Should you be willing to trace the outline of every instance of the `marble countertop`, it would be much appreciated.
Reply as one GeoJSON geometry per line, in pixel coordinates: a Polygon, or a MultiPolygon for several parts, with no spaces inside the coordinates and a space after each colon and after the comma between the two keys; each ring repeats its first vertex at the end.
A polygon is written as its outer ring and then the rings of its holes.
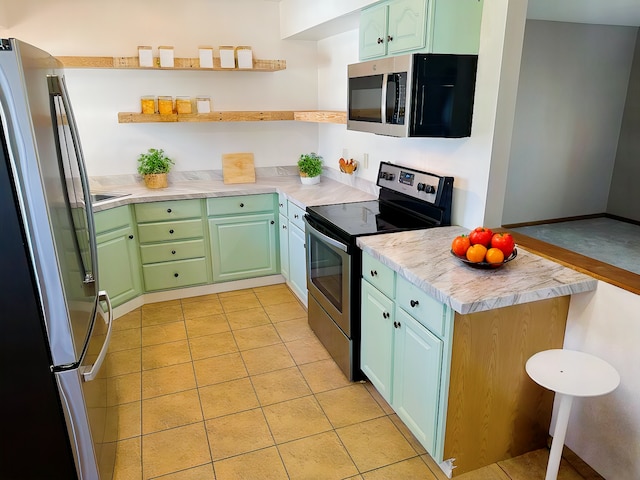
{"type": "Polygon", "coordinates": [[[155,190],[146,188],[143,183],[134,181],[135,176],[93,180],[91,184],[91,193],[118,193],[127,195],[93,204],[93,211],[96,212],[127,204],[171,200],[203,198],[266,193],[278,193],[283,195],[303,209],[307,206],[371,200],[377,198],[377,194],[367,192],[334,180],[323,175],[320,183],[316,185],[303,185],[297,175],[278,175],[257,177],[255,183],[237,184],[225,184],[220,176],[214,174],[205,179],[206,175],[200,175],[190,178],[184,177],[169,182],[169,187],[155,190]]]}
{"type": "Polygon", "coordinates": [[[461,227],[453,226],[422,230],[358,237],[357,242],[359,247],[441,302],[447,305],[460,314],[466,314],[595,290],[597,286],[596,279],[529,252],[519,247],[517,257],[498,269],[484,270],[473,268],[463,263],[451,255],[450,250],[453,237],[470,231],[461,227]]]}

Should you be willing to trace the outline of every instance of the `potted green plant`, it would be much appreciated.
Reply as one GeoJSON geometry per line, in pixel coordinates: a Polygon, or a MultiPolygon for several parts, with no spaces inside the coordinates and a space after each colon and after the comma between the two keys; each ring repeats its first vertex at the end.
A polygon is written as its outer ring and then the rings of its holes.
{"type": "Polygon", "coordinates": [[[313,152],[301,155],[297,163],[301,180],[303,184],[307,184],[310,185],[319,183],[323,167],[322,162],[322,157],[313,152]]]}
{"type": "Polygon", "coordinates": [[[154,189],[168,187],[167,175],[171,168],[175,164],[173,160],[166,156],[162,149],[149,148],[148,152],[140,154],[138,158],[138,173],[142,175],[146,186],[154,189]]]}

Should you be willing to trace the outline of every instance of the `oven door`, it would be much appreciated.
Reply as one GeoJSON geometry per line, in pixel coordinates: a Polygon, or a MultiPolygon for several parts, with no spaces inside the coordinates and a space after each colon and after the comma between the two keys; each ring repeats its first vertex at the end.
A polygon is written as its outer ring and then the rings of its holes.
{"type": "Polygon", "coordinates": [[[349,339],[352,335],[350,321],[351,307],[350,303],[351,263],[351,258],[348,245],[337,239],[307,216],[305,216],[306,230],[307,286],[309,292],[328,314],[349,339]]]}

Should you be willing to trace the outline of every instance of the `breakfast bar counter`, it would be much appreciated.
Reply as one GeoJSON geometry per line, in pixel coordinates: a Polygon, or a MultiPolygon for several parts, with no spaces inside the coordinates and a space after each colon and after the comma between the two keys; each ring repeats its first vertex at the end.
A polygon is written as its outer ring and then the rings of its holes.
{"type": "MultiPolygon", "coordinates": [[[[472,268],[450,253],[453,238],[470,232],[462,227],[454,226],[359,237],[357,243],[367,261],[380,263],[396,272],[395,293],[389,293],[396,303],[390,329],[395,338],[419,338],[407,332],[421,329],[407,319],[406,311],[427,329],[434,325],[442,326],[442,330],[430,330],[423,334],[435,344],[442,342],[441,373],[439,377],[435,442],[436,448],[429,452],[438,463],[455,467],[451,473],[455,476],[547,446],[554,394],[538,386],[526,375],[524,365],[528,358],[540,351],[563,348],[564,337],[571,296],[596,290],[596,279],[517,247],[517,257],[496,269],[472,268]],[[414,285],[442,306],[420,313],[414,306],[432,305],[436,302],[425,301],[412,289],[414,285]]],[[[406,378],[403,385],[427,385],[430,381],[425,373],[433,362],[411,361],[402,372],[394,370],[394,377],[406,378]]],[[[370,283],[380,276],[379,268],[363,269],[363,301],[371,302],[370,283]]],[[[370,308],[368,317],[362,319],[364,352],[366,336],[371,337],[373,331],[365,325],[376,324],[377,313],[370,308]]],[[[405,405],[396,405],[398,396],[392,396],[392,406],[406,412],[405,405]]],[[[367,363],[373,352],[362,361],[367,363]]],[[[408,364],[397,361],[394,365],[408,364]]]]}
{"type": "Polygon", "coordinates": [[[440,302],[452,308],[457,313],[466,314],[596,290],[596,279],[517,247],[517,257],[499,268],[485,270],[471,267],[453,256],[450,251],[452,241],[456,236],[470,233],[466,228],[454,226],[370,236],[359,237],[357,243],[360,248],[392,269],[440,302]]]}

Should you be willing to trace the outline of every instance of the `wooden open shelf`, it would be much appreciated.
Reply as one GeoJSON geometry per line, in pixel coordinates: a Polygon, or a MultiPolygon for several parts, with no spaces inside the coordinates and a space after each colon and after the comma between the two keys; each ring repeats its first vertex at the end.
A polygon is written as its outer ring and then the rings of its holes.
{"type": "Polygon", "coordinates": [[[63,63],[64,67],[71,68],[98,68],[121,69],[164,70],[189,70],[212,71],[226,71],[271,72],[278,71],[286,69],[286,60],[266,60],[254,59],[252,69],[224,68],[220,67],[220,57],[214,57],[214,64],[213,68],[201,68],[199,58],[174,58],[174,68],[161,68],[159,65],[159,58],[154,56],[154,67],[140,67],[138,57],[94,57],[72,56],[61,56],[56,58],[63,63]]]}
{"type": "Polygon", "coordinates": [[[326,123],[347,124],[346,111],[296,111],[293,118],[297,121],[301,121],[321,123],[326,123]]]}
{"type": "Polygon", "coordinates": [[[251,121],[280,121],[291,120],[312,122],[333,123],[346,124],[346,112],[324,111],[219,111],[203,114],[172,114],[168,115],[152,114],[145,114],[133,112],[118,112],[118,123],[161,123],[165,122],[169,123],[176,122],[228,122],[251,121]]]}

